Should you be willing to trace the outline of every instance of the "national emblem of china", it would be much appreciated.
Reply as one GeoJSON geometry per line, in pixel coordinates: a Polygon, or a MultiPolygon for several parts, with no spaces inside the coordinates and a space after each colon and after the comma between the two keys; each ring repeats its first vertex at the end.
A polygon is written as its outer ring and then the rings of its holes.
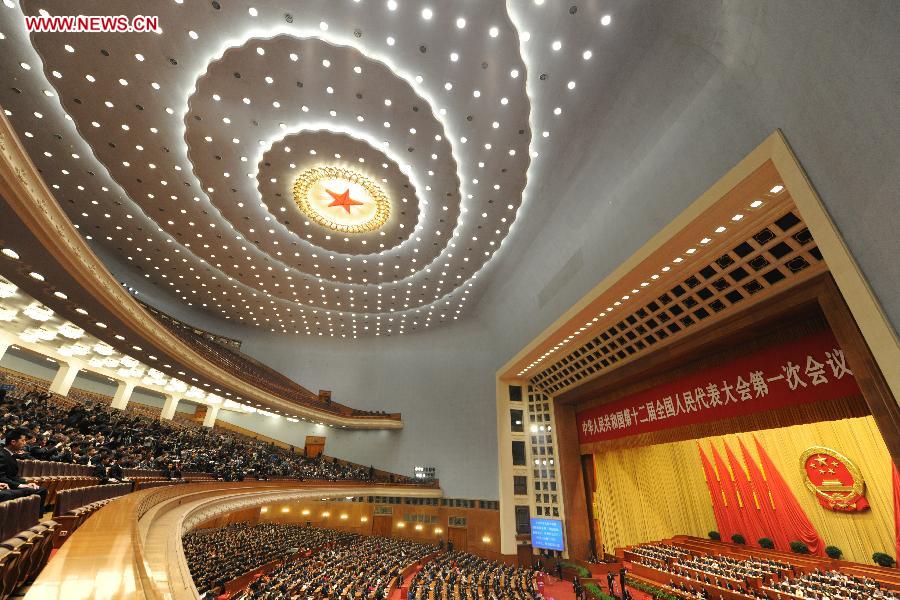
{"type": "Polygon", "coordinates": [[[802,455],[800,460],[806,486],[814,493],[819,502],[824,508],[839,512],[859,512],[870,508],[865,496],[865,483],[861,472],[851,460],[832,449],[819,446],[814,446],[806,450],[802,455]]]}

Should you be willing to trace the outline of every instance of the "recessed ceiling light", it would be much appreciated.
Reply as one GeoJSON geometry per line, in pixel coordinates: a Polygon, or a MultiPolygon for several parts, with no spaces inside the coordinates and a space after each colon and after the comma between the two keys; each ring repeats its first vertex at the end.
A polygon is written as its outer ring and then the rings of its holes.
{"type": "Polygon", "coordinates": [[[726,231],[726,227],[722,226],[720,226],[715,229],[716,234],[717,233],[722,233],[726,231]]]}
{"type": "Polygon", "coordinates": [[[592,57],[592,51],[590,50],[585,50],[582,55],[584,60],[590,60],[592,57]]]}
{"type": "Polygon", "coordinates": [[[67,295],[59,291],[57,291],[53,294],[57,297],[61,299],[66,300],[68,299],[67,295]]]}
{"type": "Polygon", "coordinates": [[[601,25],[606,26],[610,25],[611,21],[611,16],[607,14],[602,17],[600,21],[601,25]]]}
{"type": "Polygon", "coordinates": [[[398,6],[398,3],[394,0],[388,0],[387,3],[387,7],[389,11],[393,11],[397,10],[398,6]]]}
{"type": "Polygon", "coordinates": [[[491,26],[489,30],[489,36],[493,38],[494,38],[498,37],[499,33],[499,28],[495,26],[491,26]]]}
{"type": "Polygon", "coordinates": [[[249,9],[248,7],[248,12],[251,17],[256,17],[258,14],[257,8],[251,7],[249,9]]]}
{"type": "Polygon", "coordinates": [[[460,17],[456,19],[456,25],[458,29],[464,29],[466,25],[466,19],[462,17],[460,17]]]}
{"type": "Polygon", "coordinates": [[[188,32],[189,37],[192,39],[197,40],[199,36],[198,35],[195,31],[192,30],[188,32]]]}
{"type": "Polygon", "coordinates": [[[770,189],[770,193],[775,194],[780,193],[784,188],[783,186],[779,184],[770,189]]]}
{"type": "Polygon", "coordinates": [[[510,72],[511,79],[512,78],[518,78],[519,74],[519,71],[516,69],[512,69],[510,72]]]}
{"type": "Polygon", "coordinates": [[[35,272],[31,272],[30,271],[29,276],[36,280],[44,282],[45,280],[44,276],[39,273],[35,272]]]}
{"type": "Polygon", "coordinates": [[[556,107],[553,112],[554,114],[554,115],[558,116],[560,115],[562,111],[561,107],[556,107]]]}
{"type": "Polygon", "coordinates": [[[426,7],[421,10],[421,15],[424,20],[431,20],[433,16],[433,12],[430,8],[426,7]]]}
{"type": "Polygon", "coordinates": [[[741,214],[737,214],[732,217],[732,221],[736,221],[734,222],[740,221],[743,217],[743,215],[741,214]]]}
{"type": "Polygon", "coordinates": [[[17,260],[20,258],[18,254],[13,250],[9,248],[3,248],[2,250],[2,254],[12,259],[17,260]]]}
{"type": "Polygon", "coordinates": [[[556,40],[552,42],[551,47],[554,51],[558,51],[560,50],[562,46],[562,42],[560,40],[556,40]]]}
{"type": "Polygon", "coordinates": [[[576,82],[574,81],[569,81],[567,85],[567,87],[570,91],[571,90],[575,89],[576,85],[576,82]]]}
{"type": "Polygon", "coordinates": [[[324,21],[322,21],[319,23],[319,27],[321,31],[327,31],[329,26],[328,27],[328,23],[324,21]]]}
{"type": "Polygon", "coordinates": [[[394,46],[395,42],[395,40],[393,37],[389,36],[386,40],[387,45],[392,46],[394,46]]]}
{"type": "Polygon", "coordinates": [[[454,52],[453,51],[450,55],[450,59],[452,62],[456,62],[459,60],[459,56],[458,53],[454,52]]]}
{"type": "Polygon", "coordinates": [[[763,203],[761,200],[754,200],[750,205],[751,208],[756,208],[760,207],[763,203]]]}

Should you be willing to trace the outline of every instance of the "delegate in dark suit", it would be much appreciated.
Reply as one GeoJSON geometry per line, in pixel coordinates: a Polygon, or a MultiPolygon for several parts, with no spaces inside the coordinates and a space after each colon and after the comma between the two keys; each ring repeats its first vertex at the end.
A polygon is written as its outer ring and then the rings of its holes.
{"type": "Polygon", "coordinates": [[[40,515],[43,514],[47,493],[47,489],[40,487],[33,483],[29,483],[18,475],[18,465],[14,454],[23,450],[27,440],[28,432],[22,429],[13,429],[6,432],[4,439],[5,444],[0,450],[0,483],[6,484],[11,490],[19,492],[21,496],[38,494],[41,499],[40,515]]]}

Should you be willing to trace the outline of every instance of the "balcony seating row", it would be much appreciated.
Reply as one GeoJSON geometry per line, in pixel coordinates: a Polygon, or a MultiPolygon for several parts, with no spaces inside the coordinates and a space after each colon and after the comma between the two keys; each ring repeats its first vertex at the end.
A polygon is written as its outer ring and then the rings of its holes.
{"type": "Polygon", "coordinates": [[[6,600],[19,586],[35,577],[47,562],[53,547],[52,543],[58,524],[51,520],[39,522],[38,513],[41,501],[37,495],[26,497],[0,503],[0,563],[0,600],[6,600]]]}
{"type": "Polygon", "coordinates": [[[120,483],[116,484],[94,485],[61,491],[57,494],[53,517],[60,524],[54,545],[58,547],[64,542],[66,537],[79,527],[94,512],[116,498],[132,491],[132,483],[120,483]]]}

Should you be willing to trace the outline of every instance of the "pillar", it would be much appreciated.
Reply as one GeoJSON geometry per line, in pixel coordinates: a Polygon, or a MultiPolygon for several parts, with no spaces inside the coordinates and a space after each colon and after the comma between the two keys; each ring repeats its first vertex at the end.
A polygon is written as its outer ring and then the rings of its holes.
{"type": "Polygon", "coordinates": [[[160,418],[162,419],[169,420],[173,419],[180,397],[173,395],[167,395],[164,405],[161,412],[160,418]]]}
{"type": "Polygon", "coordinates": [[[117,390],[112,401],[111,406],[118,409],[123,410],[125,409],[129,401],[135,386],[134,383],[123,381],[119,381],[117,390]]]}
{"type": "Polygon", "coordinates": [[[219,411],[220,406],[207,406],[207,409],[202,426],[211,428],[214,426],[217,415],[219,411]]]}
{"type": "Polygon", "coordinates": [[[67,395],[80,369],[80,365],[73,363],[69,363],[60,361],[58,370],[49,388],[50,392],[64,396],[67,395]]]}

